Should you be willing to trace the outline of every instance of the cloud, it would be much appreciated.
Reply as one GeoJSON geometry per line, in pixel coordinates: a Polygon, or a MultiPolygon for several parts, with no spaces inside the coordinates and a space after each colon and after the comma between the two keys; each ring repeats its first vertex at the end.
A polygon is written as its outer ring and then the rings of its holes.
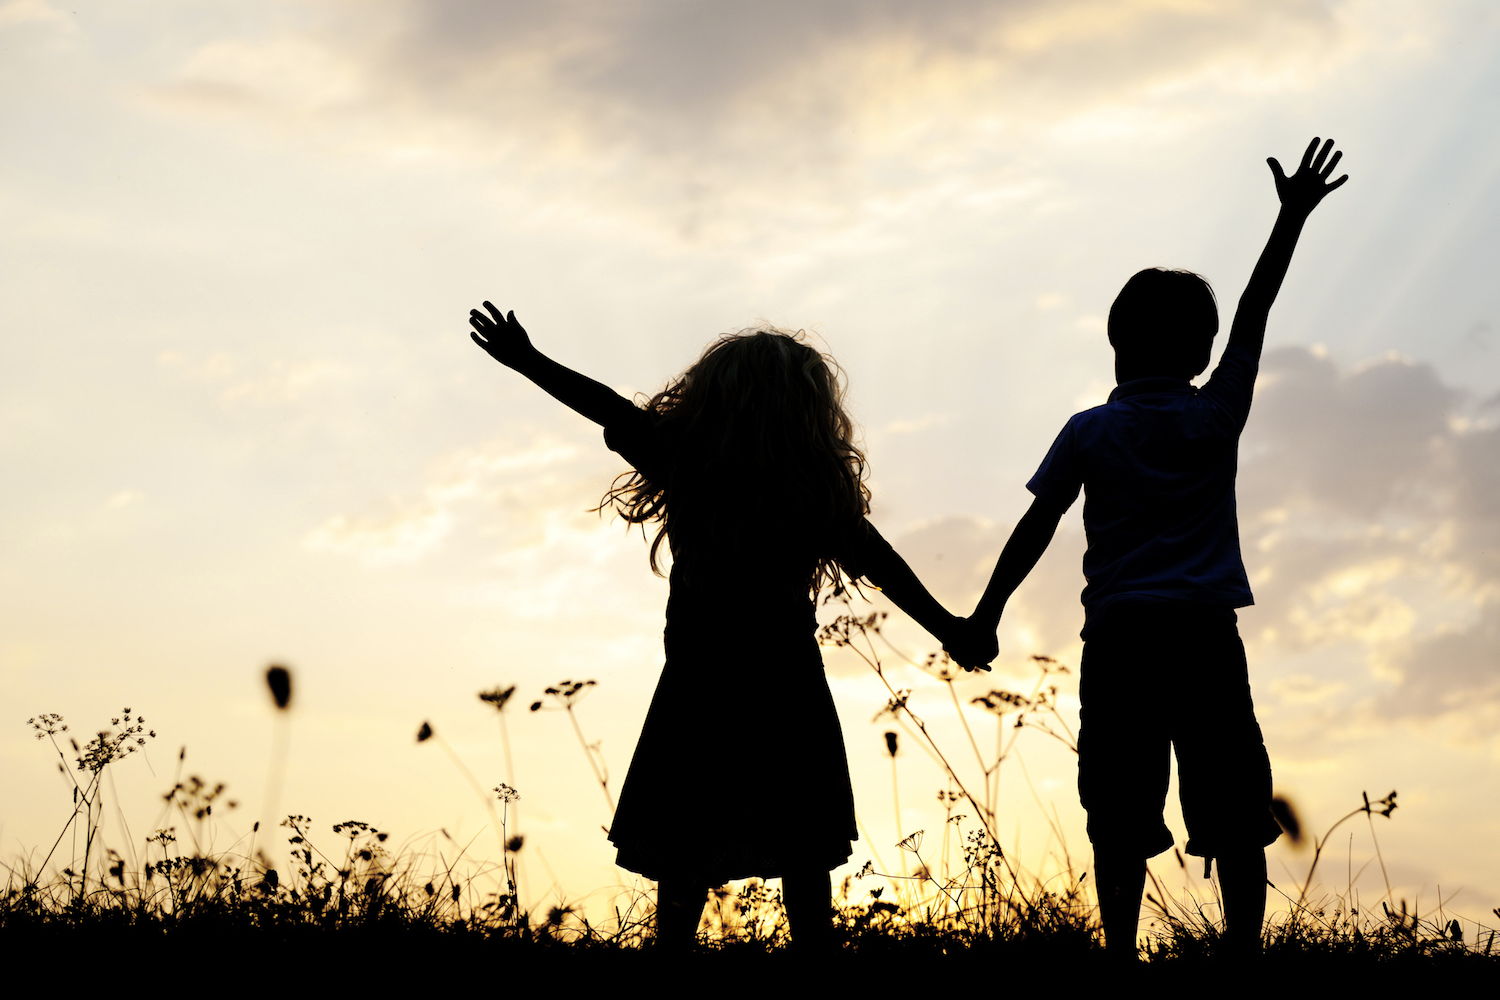
{"type": "Polygon", "coordinates": [[[436,550],[453,528],[453,515],[448,509],[434,505],[424,505],[411,509],[399,509],[388,514],[359,517],[335,515],[308,533],[303,542],[309,549],[355,555],[367,565],[376,566],[410,563],[436,550]]]}
{"type": "MultiPolygon", "coordinates": [[[[1477,708],[1500,708],[1500,601],[1491,600],[1482,605],[1476,620],[1465,627],[1444,631],[1407,644],[1391,663],[1400,678],[1395,687],[1380,698],[1378,708],[1381,713],[1401,717],[1455,714],[1461,716],[1472,715],[1477,708]]],[[[1493,735],[1493,729],[1485,729],[1481,736],[1487,739],[1493,735]]]]}
{"type": "Polygon", "coordinates": [[[482,534],[490,524],[501,524],[507,550],[529,550],[546,544],[557,532],[549,528],[551,509],[579,508],[597,487],[591,463],[585,463],[579,447],[543,436],[519,448],[513,440],[496,441],[447,454],[435,462],[428,482],[416,496],[391,498],[380,510],[333,514],[305,534],[303,543],[308,549],[354,556],[367,566],[384,566],[414,562],[437,552],[459,529],[482,534]]]}
{"type": "Polygon", "coordinates": [[[517,210],[536,211],[552,189],[614,216],[623,213],[700,239],[762,225],[767,231],[809,212],[821,227],[879,201],[896,206],[923,193],[1027,189],[1038,140],[1093,141],[1125,134],[1162,134],[1226,112],[1225,98],[1310,87],[1376,45],[1397,45],[1400,38],[1364,27],[1359,2],[1282,4],[1272,18],[1253,0],[1203,6],[1150,1],[1080,0],[1071,3],[952,1],[917,6],[895,0],[768,1],[751,5],[645,2],[472,3],[467,0],[414,0],[388,5],[308,4],[300,24],[269,29],[259,37],[205,40],[150,92],[154,100],[179,111],[315,134],[319,144],[396,155],[440,151],[445,159],[500,166],[500,192],[526,190],[517,210]]]}
{"type": "Polygon", "coordinates": [[[315,358],[292,360],[277,359],[253,366],[244,359],[220,352],[192,357],[177,350],[165,350],[157,356],[158,365],[190,382],[218,388],[220,402],[225,404],[284,405],[306,401],[336,384],[346,382],[354,377],[354,371],[345,361],[315,358]]]}
{"type": "Polygon", "coordinates": [[[1383,716],[1432,717],[1483,704],[1500,705],[1500,677],[1495,656],[1500,636],[1500,501],[1500,431],[1483,424],[1483,404],[1443,381],[1431,367],[1394,356],[1346,369],[1308,349],[1286,348],[1268,353],[1242,453],[1240,488],[1242,539],[1259,603],[1256,613],[1266,648],[1286,654],[1350,645],[1363,651],[1364,680],[1342,687],[1345,706],[1361,705],[1383,716]]]}
{"type": "Polygon", "coordinates": [[[74,26],[72,19],[47,0],[10,0],[0,5],[0,30],[23,25],[61,26],[70,29],[74,26]]]}

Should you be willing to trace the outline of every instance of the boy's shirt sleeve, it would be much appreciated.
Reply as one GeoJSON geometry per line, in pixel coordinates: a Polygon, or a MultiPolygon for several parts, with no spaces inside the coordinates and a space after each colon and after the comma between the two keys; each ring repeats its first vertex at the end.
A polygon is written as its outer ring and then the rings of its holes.
{"type": "Polygon", "coordinates": [[[1026,484],[1027,489],[1035,496],[1065,507],[1071,505],[1078,495],[1083,485],[1083,469],[1078,447],[1078,416],[1068,421],[1058,435],[1035,473],[1026,484]]]}
{"type": "Polygon", "coordinates": [[[1208,380],[1198,392],[1199,398],[1212,402],[1229,422],[1234,432],[1240,431],[1247,422],[1259,366],[1259,356],[1246,352],[1227,348],[1208,380]]]}

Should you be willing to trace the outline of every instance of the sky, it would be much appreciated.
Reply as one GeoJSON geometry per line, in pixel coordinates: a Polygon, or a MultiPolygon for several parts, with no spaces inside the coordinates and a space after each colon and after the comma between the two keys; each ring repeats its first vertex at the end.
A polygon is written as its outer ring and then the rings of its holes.
{"type": "MultiPolygon", "coordinates": [[[[654,391],[721,333],[764,324],[802,330],[841,364],[872,471],[873,519],[950,609],[969,610],[1028,495],[1023,485],[1069,414],[1102,401],[1113,384],[1103,317],[1123,280],[1143,266],[1191,267],[1214,282],[1226,323],[1276,213],[1267,155],[1293,162],[1312,135],[1336,138],[1351,178],[1311,219],[1274,312],[1239,475],[1242,544],[1257,603],[1240,614],[1277,785],[1317,833],[1370,795],[1400,790],[1395,815],[1340,829],[1331,889],[1395,894],[1470,920],[1500,904],[1500,747],[1500,350],[1491,240],[1500,219],[1500,136],[1487,126],[1499,88],[1500,9],[1486,2],[1113,2],[416,2],[0,2],[0,453],[9,486],[0,494],[0,675],[11,717],[0,731],[0,855],[15,860],[52,841],[72,807],[54,758],[24,720],[51,711],[90,734],[126,705],[146,715],[158,738],[116,769],[109,839],[140,842],[177,767],[226,784],[241,804],[218,815],[217,844],[241,843],[256,818],[365,819],[417,851],[479,835],[489,814],[469,781],[517,787],[531,905],[600,901],[643,884],[612,866],[607,808],[567,718],[526,707],[560,679],[597,679],[576,714],[618,789],[659,668],[665,581],[651,576],[641,538],[589,511],[621,465],[591,426],[473,348],[465,315],[484,298],[514,310],[543,350],[628,394],[654,391]],[[294,671],[294,711],[275,719],[261,677],[272,661],[294,671]],[[506,766],[495,713],[475,693],[515,683],[506,766]],[[291,748],[283,777],[270,760],[279,737],[291,748]]],[[[849,750],[863,835],[845,875],[873,856],[894,868],[902,836],[942,828],[941,775],[909,739],[896,762],[900,817],[894,815],[881,681],[846,652],[825,656],[849,750]]],[[[995,675],[958,681],[962,700],[995,688],[1030,690],[1036,653],[1077,665],[1083,535],[1077,508],[1002,622],[995,675]]],[[[1029,731],[1002,768],[1001,828],[1040,876],[1088,856],[1069,752],[1029,731]]],[[[974,780],[948,690],[914,666],[889,673],[974,780]]],[[[726,736],[774,739],[777,707],[767,703],[718,721],[726,736]]],[[[1310,852],[1284,843],[1271,850],[1272,882],[1296,883],[1310,852]]],[[[918,659],[936,643],[894,614],[889,636],[918,659]]],[[[725,581],[722,606],[731,636],[755,601],[725,581]]],[[[1076,683],[1061,678],[1063,714],[1076,713],[1076,683]]]]}

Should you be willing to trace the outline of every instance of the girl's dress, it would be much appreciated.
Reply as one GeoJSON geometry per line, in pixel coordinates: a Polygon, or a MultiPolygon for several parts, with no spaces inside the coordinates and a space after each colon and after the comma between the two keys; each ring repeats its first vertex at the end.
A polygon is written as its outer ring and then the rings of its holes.
{"type": "Polygon", "coordinates": [[[651,414],[632,405],[605,428],[606,443],[654,481],[665,484],[676,539],[693,538],[692,546],[674,544],[664,636],[665,664],[624,783],[610,833],[619,866],[653,879],[692,879],[708,886],[751,876],[774,877],[793,871],[828,871],[847,861],[857,836],[850,779],[841,730],[823,668],[809,583],[819,549],[833,548],[849,576],[863,575],[896,556],[864,519],[814,538],[778,503],[757,504],[757,482],[718,482],[678,463],[670,437],[651,414]],[[694,531],[693,515],[714,519],[709,530],[694,531]]]}

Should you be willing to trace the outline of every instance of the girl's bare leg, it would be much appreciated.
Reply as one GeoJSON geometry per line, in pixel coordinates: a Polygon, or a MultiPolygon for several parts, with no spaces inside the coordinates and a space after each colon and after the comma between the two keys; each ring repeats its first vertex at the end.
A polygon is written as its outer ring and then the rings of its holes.
{"type": "Polygon", "coordinates": [[[830,872],[821,870],[787,872],[783,877],[783,896],[794,947],[804,951],[827,951],[833,949],[832,901],[830,872]]]}
{"type": "Polygon", "coordinates": [[[658,883],[656,918],[656,942],[658,947],[674,950],[686,950],[694,943],[707,900],[708,887],[692,879],[662,879],[658,883]]]}

